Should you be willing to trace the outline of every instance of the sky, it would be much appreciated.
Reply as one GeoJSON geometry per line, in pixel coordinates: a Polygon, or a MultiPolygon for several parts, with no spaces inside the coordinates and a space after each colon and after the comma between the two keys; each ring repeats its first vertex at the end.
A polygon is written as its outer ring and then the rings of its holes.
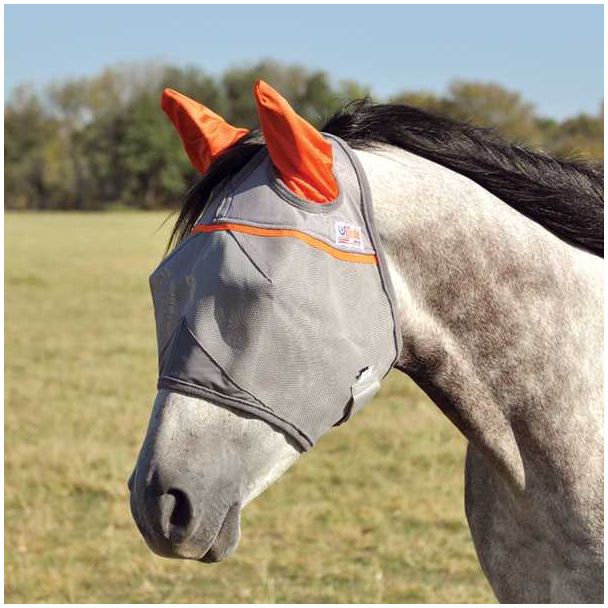
{"type": "Polygon", "coordinates": [[[442,94],[454,79],[493,81],[521,93],[543,115],[560,119],[582,112],[596,113],[603,98],[603,6],[599,5],[5,5],[5,96],[23,82],[39,87],[58,79],[94,75],[105,67],[119,63],[148,60],[200,67],[214,76],[229,67],[247,65],[268,58],[326,71],[334,80],[351,79],[370,86],[374,95],[381,98],[403,90],[424,90],[442,94]]]}

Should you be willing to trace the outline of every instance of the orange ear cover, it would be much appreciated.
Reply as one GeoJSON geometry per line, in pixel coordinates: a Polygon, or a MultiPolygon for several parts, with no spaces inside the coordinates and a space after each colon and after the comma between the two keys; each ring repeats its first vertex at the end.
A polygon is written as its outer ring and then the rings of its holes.
{"type": "Polygon", "coordinates": [[[332,146],[316,129],[294,111],[283,97],[263,81],[259,80],[254,86],[254,94],[256,99],[261,126],[271,159],[285,184],[294,194],[311,202],[326,203],[335,199],[340,191],[332,171],[333,161],[332,146]]]}
{"type": "Polygon", "coordinates": [[[168,88],[163,91],[161,99],[161,107],[174,125],[181,139],[192,165],[201,173],[205,173],[213,161],[226,150],[249,132],[247,129],[233,127],[222,118],[201,104],[174,90],[168,88]]]}

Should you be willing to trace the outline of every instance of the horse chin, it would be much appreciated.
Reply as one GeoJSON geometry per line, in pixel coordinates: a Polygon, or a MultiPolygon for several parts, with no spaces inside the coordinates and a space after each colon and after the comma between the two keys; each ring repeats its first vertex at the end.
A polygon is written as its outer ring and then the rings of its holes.
{"type": "Polygon", "coordinates": [[[240,514],[241,510],[240,505],[236,504],[229,509],[217,535],[209,548],[199,560],[204,563],[212,563],[219,562],[230,556],[237,548],[240,538],[240,514]]]}
{"type": "Polygon", "coordinates": [[[156,553],[162,556],[178,559],[185,559],[199,561],[205,563],[214,563],[222,561],[234,553],[240,540],[240,516],[241,508],[239,504],[234,504],[226,513],[215,536],[211,536],[212,540],[210,542],[208,533],[198,535],[195,531],[183,540],[173,537],[169,539],[169,548],[163,542],[159,545],[148,542],[151,549],[156,553]]]}

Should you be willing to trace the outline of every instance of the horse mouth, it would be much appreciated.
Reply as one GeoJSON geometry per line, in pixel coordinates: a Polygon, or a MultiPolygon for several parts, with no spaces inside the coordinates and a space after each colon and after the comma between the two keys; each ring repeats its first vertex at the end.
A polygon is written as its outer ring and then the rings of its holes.
{"type": "Polygon", "coordinates": [[[230,556],[234,551],[238,545],[240,537],[240,504],[235,504],[230,507],[218,532],[215,538],[206,552],[199,560],[204,563],[216,563],[230,556]]]}

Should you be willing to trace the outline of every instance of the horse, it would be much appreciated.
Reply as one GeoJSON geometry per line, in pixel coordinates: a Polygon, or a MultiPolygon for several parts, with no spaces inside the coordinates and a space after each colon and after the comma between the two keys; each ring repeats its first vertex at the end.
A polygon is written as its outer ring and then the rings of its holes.
{"type": "MultiPolygon", "coordinates": [[[[237,129],[203,106],[171,91],[163,93],[164,110],[169,98],[182,112],[172,116],[190,159],[203,175],[186,197],[172,234],[170,258],[183,244],[206,236],[192,233],[212,198],[260,153],[268,154],[283,183],[320,207],[336,193],[324,192],[332,178],[331,157],[306,156],[307,137],[319,147],[330,135],[344,141],[358,159],[368,182],[379,241],[397,303],[395,323],[402,343],[393,366],[413,379],[468,440],[465,471],[465,511],[478,560],[498,600],[507,603],[603,602],[603,394],[602,371],[603,170],[589,162],[560,159],[505,141],[491,130],[457,122],[409,106],[358,102],[347,105],[316,131],[264,82],[255,84],[261,130],[237,129]],[[260,87],[281,101],[271,118],[260,99],[260,87]]],[[[244,411],[208,397],[160,386],[142,448],[128,484],[132,514],[150,549],[162,556],[217,562],[229,556],[239,543],[241,510],[288,469],[305,450],[288,432],[251,411],[244,411]]],[[[314,406],[305,400],[297,406],[303,410],[314,406]]]]}

